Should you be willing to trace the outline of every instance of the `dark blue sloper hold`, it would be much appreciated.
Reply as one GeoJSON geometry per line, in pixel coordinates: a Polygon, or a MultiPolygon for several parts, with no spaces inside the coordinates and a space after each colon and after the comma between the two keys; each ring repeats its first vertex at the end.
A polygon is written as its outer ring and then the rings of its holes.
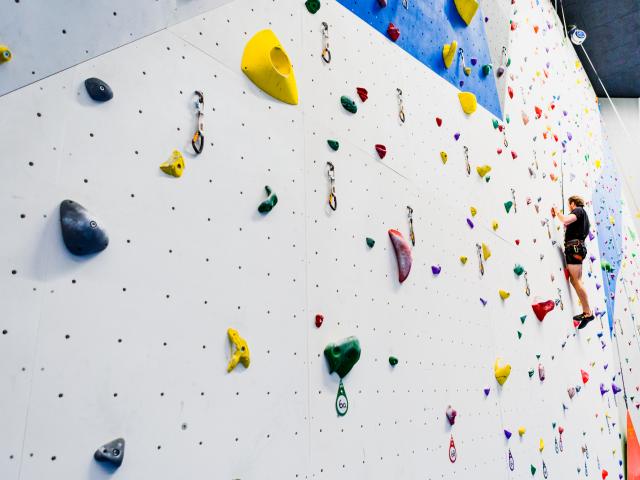
{"type": "Polygon", "coordinates": [[[97,78],[91,78],[85,79],[85,86],[89,95],[93,100],[101,102],[105,102],[113,98],[113,92],[107,83],[97,78]]]}
{"type": "Polygon", "coordinates": [[[97,220],[81,205],[71,200],[64,200],[60,205],[60,218],[63,241],[70,252],[75,255],[86,255],[100,252],[108,246],[109,240],[107,233],[99,224],[97,220]]]}
{"type": "Polygon", "coordinates": [[[123,438],[119,438],[105,444],[95,451],[94,455],[94,459],[99,462],[105,462],[111,464],[117,468],[122,464],[125,451],[125,441],[123,438]]]}

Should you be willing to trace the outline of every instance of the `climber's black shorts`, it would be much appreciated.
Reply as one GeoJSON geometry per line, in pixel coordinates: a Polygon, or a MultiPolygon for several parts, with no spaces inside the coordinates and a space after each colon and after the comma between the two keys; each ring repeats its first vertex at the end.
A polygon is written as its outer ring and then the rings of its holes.
{"type": "Polygon", "coordinates": [[[583,242],[577,243],[571,241],[569,245],[565,244],[565,256],[567,265],[581,265],[585,258],[587,254],[587,250],[583,242]]]}

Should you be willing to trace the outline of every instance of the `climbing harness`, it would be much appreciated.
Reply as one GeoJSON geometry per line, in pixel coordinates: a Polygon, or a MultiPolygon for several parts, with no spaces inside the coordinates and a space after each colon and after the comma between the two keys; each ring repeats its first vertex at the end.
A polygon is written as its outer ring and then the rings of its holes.
{"type": "Polygon", "coordinates": [[[331,53],[329,49],[329,42],[328,25],[326,22],[322,22],[322,29],[323,47],[321,56],[325,63],[331,63],[331,53]]]}
{"type": "Polygon", "coordinates": [[[484,267],[482,255],[482,247],[479,243],[476,244],[479,261],[479,267],[481,275],[484,275],[484,267]]]}
{"type": "Polygon", "coordinates": [[[415,237],[413,225],[413,211],[412,207],[408,206],[407,205],[408,213],[408,217],[410,229],[410,237],[412,245],[415,246],[415,237]]]}
{"type": "Polygon", "coordinates": [[[513,205],[514,213],[517,213],[517,209],[515,193],[515,189],[513,188],[511,188],[512,197],[513,201],[513,205]]]}
{"type": "Polygon", "coordinates": [[[527,271],[524,272],[525,286],[526,284],[525,292],[527,296],[530,296],[531,293],[529,285],[527,271]]]}
{"type": "Polygon", "coordinates": [[[507,52],[507,48],[503,45],[502,49],[500,65],[496,71],[496,74],[498,78],[502,77],[508,64],[505,67],[504,60],[505,59],[507,52]]]}
{"type": "Polygon", "coordinates": [[[455,463],[457,459],[457,450],[455,446],[454,440],[452,435],[451,434],[449,449],[449,458],[451,463],[455,463]]]}
{"type": "Polygon", "coordinates": [[[458,51],[459,56],[460,56],[464,74],[468,77],[471,73],[471,68],[466,66],[463,48],[459,48],[458,51]]]}
{"type": "Polygon", "coordinates": [[[328,199],[328,203],[331,209],[334,211],[337,209],[337,200],[335,188],[335,170],[334,166],[332,162],[327,162],[328,169],[327,173],[329,178],[330,186],[330,191],[328,199]]]}
{"type": "Polygon", "coordinates": [[[405,116],[403,102],[403,94],[401,89],[397,88],[398,99],[399,109],[399,117],[401,122],[404,123],[405,121],[405,116]]]}
{"type": "Polygon", "coordinates": [[[204,127],[204,94],[200,91],[194,91],[197,98],[196,103],[195,101],[196,113],[197,127],[192,139],[192,146],[196,154],[201,154],[203,149],[204,143],[204,137],[203,133],[204,127]]]}
{"type": "Polygon", "coordinates": [[[471,166],[469,160],[469,154],[468,152],[469,150],[467,146],[463,146],[465,159],[465,164],[466,168],[467,176],[470,176],[471,172],[471,166]]]}

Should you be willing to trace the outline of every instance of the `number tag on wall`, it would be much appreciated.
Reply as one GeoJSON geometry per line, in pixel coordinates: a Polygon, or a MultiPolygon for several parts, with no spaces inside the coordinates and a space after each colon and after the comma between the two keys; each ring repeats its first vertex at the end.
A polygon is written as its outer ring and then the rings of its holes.
{"type": "Polygon", "coordinates": [[[345,416],[348,410],[348,400],[343,386],[343,382],[341,380],[340,382],[337,394],[336,401],[335,405],[338,416],[345,416]]]}

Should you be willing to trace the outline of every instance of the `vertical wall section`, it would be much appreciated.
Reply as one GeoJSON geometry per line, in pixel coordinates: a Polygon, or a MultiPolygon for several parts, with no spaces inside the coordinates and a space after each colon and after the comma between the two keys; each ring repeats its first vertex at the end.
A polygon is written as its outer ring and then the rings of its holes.
{"type": "MultiPolygon", "coordinates": [[[[494,60],[505,45],[512,62],[501,79],[490,78],[496,103],[465,116],[457,97],[460,78],[445,79],[339,3],[326,1],[311,15],[300,0],[233,0],[0,97],[2,248],[0,252],[0,477],[7,480],[200,477],[243,478],[485,478],[591,478],[622,473],[621,427],[614,417],[621,372],[604,315],[583,330],[575,330],[571,317],[582,310],[564,275],[560,252],[562,229],[549,212],[573,193],[585,196],[593,220],[592,192],[605,155],[596,98],[549,1],[484,4],[472,28],[497,24],[483,53],[494,60]],[[300,98],[297,107],[281,103],[258,89],[239,69],[244,46],[257,30],[273,29],[292,61],[300,98]],[[111,237],[108,249],[90,258],[72,257],[61,240],[58,205],[69,197],[98,215],[111,237]],[[362,357],[343,381],[350,407],[345,417],[336,416],[337,375],[329,375],[323,352],[326,345],[352,335],[360,339],[362,357]],[[412,207],[415,242],[410,276],[400,285],[389,228],[409,238],[408,206],[412,207]],[[127,439],[124,464],[113,473],[92,459],[95,449],[118,436],[127,439]],[[248,341],[252,363],[227,374],[229,326],[248,341]],[[193,155],[190,143],[195,126],[194,90],[205,92],[205,143],[202,155],[193,155]],[[90,100],[82,82],[89,77],[103,78],[114,90],[114,99],[101,105],[90,100]],[[168,177],[158,169],[175,148],[183,153],[187,165],[181,178],[168,177]],[[278,205],[266,216],[256,212],[268,184],[278,196],[278,205]],[[327,162],[334,164],[337,210],[329,208],[327,162]],[[536,319],[531,305],[549,300],[555,307],[542,322],[536,319]],[[496,362],[512,365],[509,379],[501,387],[493,371],[496,362]],[[322,21],[328,24],[331,63],[322,61],[322,21]],[[357,113],[348,113],[339,103],[343,94],[356,101],[357,113]],[[400,122],[397,89],[402,91],[406,121],[400,122]],[[485,243],[492,254],[481,262],[476,246],[485,243]],[[450,405],[459,413],[452,427],[444,414],[450,405]],[[356,87],[367,88],[368,100],[358,98],[356,87]],[[386,157],[377,155],[375,144],[386,145],[386,157]],[[328,138],[340,142],[337,152],[328,147],[328,138]],[[325,319],[320,329],[313,323],[318,313],[325,319]]],[[[595,220],[583,277],[594,309],[606,311],[595,220]]],[[[428,45],[439,47],[451,40],[425,24],[428,45]]],[[[13,85],[11,63],[0,66],[1,85],[13,85]]],[[[455,13],[452,0],[442,8],[455,13]]]]}

